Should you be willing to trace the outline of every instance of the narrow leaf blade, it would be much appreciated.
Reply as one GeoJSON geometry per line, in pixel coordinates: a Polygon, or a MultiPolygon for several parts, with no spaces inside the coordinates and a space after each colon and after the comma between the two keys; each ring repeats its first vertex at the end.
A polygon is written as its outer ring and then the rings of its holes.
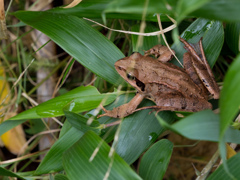
{"type": "MultiPolygon", "coordinates": [[[[197,140],[204,140],[218,142],[220,137],[220,133],[219,129],[220,123],[220,119],[218,115],[213,113],[211,110],[204,110],[190,115],[171,125],[170,125],[165,121],[162,119],[158,117],[159,122],[165,127],[177,133],[190,139],[197,140]]],[[[240,131],[231,127],[228,127],[226,131],[225,138],[226,141],[229,142],[240,143],[240,131]]]]}
{"type": "Polygon", "coordinates": [[[209,180],[220,180],[233,179],[233,177],[236,179],[240,179],[239,167],[240,157],[240,153],[237,154],[228,160],[227,159],[226,164],[228,167],[229,171],[231,175],[230,175],[225,171],[223,163],[219,168],[218,166],[217,170],[213,173],[212,173],[208,179],[209,180]]]}
{"type": "Polygon", "coordinates": [[[37,29],[42,32],[48,36],[56,43],[79,62],[84,66],[90,70],[97,75],[103,78],[109,82],[113,84],[118,85],[123,82],[117,72],[115,71],[114,64],[117,60],[124,57],[122,53],[115,45],[99,32],[93,28],[83,20],[77,17],[45,11],[45,12],[27,12],[20,11],[13,14],[25,23],[37,29]]]}
{"type": "Polygon", "coordinates": [[[63,169],[62,162],[62,156],[65,151],[66,151],[83,136],[84,133],[83,133],[73,127],[65,134],[61,137],[61,138],[57,140],[48,152],[42,161],[37,169],[34,174],[38,175],[45,174],[52,172],[56,172],[61,170],[63,169]]]}
{"type": "Polygon", "coordinates": [[[143,179],[156,180],[162,179],[167,169],[170,158],[173,150],[173,143],[165,139],[164,139],[162,140],[161,140],[156,143],[151,147],[149,149],[142,157],[139,169],[139,174],[143,179]]]}
{"type": "Polygon", "coordinates": [[[239,72],[240,64],[240,54],[234,61],[230,67],[225,77],[224,81],[223,88],[220,95],[220,116],[221,120],[220,129],[220,134],[221,138],[223,137],[230,123],[232,122],[236,115],[239,110],[240,103],[240,99],[239,95],[240,87],[238,84],[240,80],[240,70],[239,72]]]}

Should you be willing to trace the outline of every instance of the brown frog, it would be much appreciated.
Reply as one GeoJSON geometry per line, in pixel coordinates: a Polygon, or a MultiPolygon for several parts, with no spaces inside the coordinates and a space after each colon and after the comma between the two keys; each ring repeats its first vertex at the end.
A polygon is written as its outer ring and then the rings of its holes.
{"type": "Polygon", "coordinates": [[[214,79],[214,77],[209,65],[205,57],[202,45],[202,40],[201,38],[196,49],[182,38],[179,39],[185,44],[185,48],[188,52],[184,53],[183,61],[184,69],[170,63],[166,62],[172,58],[172,54],[167,47],[160,45],[155,46],[151,49],[145,52],[145,56],[138,53],[133,53],[131,56],[120,59],[115,63],[115,67],[118,73],[131,85],[138,91],[135,97],[129,102],[111,110],[106,110],[104,107],[105,114],[100,115],[97,117],[108,116],[118,118],[122,118],[131,114],[136,111],[144,109],[155,109],[158,111],[168,110],[173,111],[181,111],[194,112],[206,109],[212,109],[212,105],[207,101],[210,93],[215,99],[219,99],[219,88],[214,79]],[[145,97],[155,102],[156,106],[149,106],[136,109],[137,107],[145,97]],[[148,55],[153,55],[158,58],[156,60],[148,55]],[[198,54],[196,50],[197,48],[201,51],[198,54]]]}

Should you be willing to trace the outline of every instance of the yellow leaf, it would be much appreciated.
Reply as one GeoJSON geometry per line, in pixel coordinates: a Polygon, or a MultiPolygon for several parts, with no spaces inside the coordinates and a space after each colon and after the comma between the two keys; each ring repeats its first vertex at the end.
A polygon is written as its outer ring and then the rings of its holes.
{"type": "MultiPolygon", "coordinates": [[[[24,152],[25,148],[21,148],[25,145],[26,141],[25,135],[23,129],[21,125],[18,126],[10,130],[1,136],[1,139],[6,148],[12,153],[15,154],[21,154],[24,152]]],[[[9,106],[11,98],[10,95],[10,90],[8,82],[6,81],[4,68],[1,64],[1,61],[0,63],[0,78],[1,76],[0,85],[0,114],[3,118],[1,119],[5,120],[8,119],[13,116],[16,115],[16,112],[12,112],[8,110],[12,106],[9,106]]]]}
{"type": "MultiPolygon", "coordinates": [[[[13,154],[18,155],[24,153],[25,150],[27,146],[26,147],[22,147],[25,145],[26,141],[25,134],[21,125],[19,125],[3,134],[1,137],[1,139],[6,148],[13,154]]],[[[13,113],[10,115],[13,116],[13,113]]]]}
{"type": "Polygon", "coordinates": [[[236,152],[229,144],[226,144],[227,154],[227,159],[231,158],[233,156],[237,153],[236,152]]]}

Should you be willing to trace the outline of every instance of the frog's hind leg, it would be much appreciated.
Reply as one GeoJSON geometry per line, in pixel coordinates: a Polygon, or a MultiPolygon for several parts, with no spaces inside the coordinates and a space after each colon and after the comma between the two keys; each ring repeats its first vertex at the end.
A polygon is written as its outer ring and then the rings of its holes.
{"type": "Polygon", "coordinates": [[[194,45],[192,45],[185,41],[184,39],[180,38],[180,39],[185,45],[185,49],[189,52],[192,57],[192,66],[194,67],[195,71],[199,77],[206,89],[210,92],[214,99],[219,99],[219,93],[220,91],[218,86],[214,78],[214,76],[208,63],[205,56],[202,45],[202,39],[200,39],[199,43],[194,45]]]}
{"type": "Polygon", "coordinates": [[[185,97],[179,94],[166,94],[164,98],[160,98],[156,103],[158,105],[154,106],[148,106],[139,108],[134,111],[137,111],[147,109],[155,109],[158,111],[167,111],[165,110],[174,111],[195,112],[200,111],[206,109],[212,109],[212,107],[211,103],[210,103],[204,99],[192,98],[185,97]]]}
{"type": "Polygon", "coordinates": [[[185,71],[189,74],[190,77],[193,81],[199,88],[200,94],[206,99],[208,99],[208,92],[207,90],[200,79],[192,63],[193,62],[193,58],[189,52],[188,52],[184,54],[183,59],[183,63],[185,71]]]}

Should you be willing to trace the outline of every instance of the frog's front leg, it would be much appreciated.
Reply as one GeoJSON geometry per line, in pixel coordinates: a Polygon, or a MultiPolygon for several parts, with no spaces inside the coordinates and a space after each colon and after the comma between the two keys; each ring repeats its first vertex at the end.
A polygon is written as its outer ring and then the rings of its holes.
{"type": "Polygon", "coordinates": [[[103,114],[98,116],[98,118],[100,117],[107,116],[115,118],[122,118],[127,116],[131,114],[136,111],[137,106],[141,103],[145,96],[145,95],[139,93],[135,95],[133,99],[129,102],[118,107],[113,109],[114,110],[107,110],[104,108],[102,109],[106,112],[103,114]]]}

